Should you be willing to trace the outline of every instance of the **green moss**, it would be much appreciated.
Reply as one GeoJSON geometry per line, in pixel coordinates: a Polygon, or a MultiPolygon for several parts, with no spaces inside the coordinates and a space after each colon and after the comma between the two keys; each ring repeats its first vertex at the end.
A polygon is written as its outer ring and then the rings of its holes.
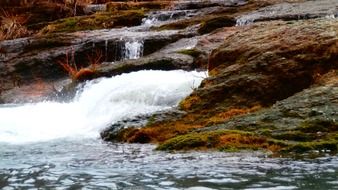
{"type": "Polygon", "coordinates": [[[150,117],[147,121],[146,127],[147,126],[149,126],[155,123],[156,119],[156,117],[154,115],[150,117]]]}
{"type": "Polygon", "coordinates": [[[241,131],[231,130],[217,130],[219,131],[206,132],[196,133],[192,133],[175,137],[166,141],[158,146],[157,150],[188,150],[193,149],[214,148],[218,148],[219,150],[238,149],[257,149],[257,146],[250,146],[249,141],[248,143],[244,142],[243,143],[231,142],[227,144],[223,144],[222,139],[225,135],[233,135],[235,136],[228,139],[233,139],[235,142],[237,137],[238,138],[243,139],[241,138],[251,137],[255,138],[253,134],[251,133],[241,131]]]}
{"type": "Polygon", "coordinates": [[[200,20],[190,19],[188,20],[182,20],[172,23],[162,25],[159,27],[154,27],[151,29],[159,31],[164,30],[175,30],[184,29],[190,26],[200,23],[200,20]]]}
{"type": "Polygon", "coordinates": [[[324,140],[312,142],[305,142],[299,143],[292,145],[287,148],[282,151],[284,152],[289,152],[302,153],[312,151],[326,152],[327,151],[336,152],[338,149],[338,141],[333,139],[327,139],[329,140],[324,140]]]}
{"type": "Polygon", "coordinates": [[[51,23],[39,32],[43,34],[49,33],[66,32],[71,32],[87,30],[91,30],[109,28],[119,27],[126,26],[132,26],[136,25],[141,24],[142,20],[145,16],[143,10],[139,10],[135,11],[134,10],[130,11],[106,12],[101,12],[88,16],[84,16],[72,17],[64,19],[59,20],[51,23]]]}
{"type": "Polygon", "coordinates": [[[178,53],[182,54],[189,55],[195,58],[199,56],[201,53],[201,52],[195,49],[184,49],[186,50],[181,50],[176,53],[178,53]]]}
{"type": "Polygon", "coordinates": [[[336,121],[330,120],[317,119],[313,119],[311,120],[307,120],[302,123],[298,128],[297,130],[304,132],[310,133],[325,132],[333,132],[338,131],[338,124],[336,121]]]}
{"type": "Polygon", "coordinates": [[[271,136],[272,132],[272,130],[271,129],[267,129],[263,128],[264,129],[260,129],[257,131],[257,135],[258,134],[265,136],[271,136]]]}
{"type": "Polygon", "coordinates": [[[333,139],[338,140],[338,133],[334,134],[333,135],[333,139]]]}
{"type": "Polygon", "coordinates": [[[271,137],[278,140],[283,140],[300,141],[304,141],[302,142],[311,141],[317,139],[316,136],[310,133],[305,133],[298,131],[287,131],[289,132],[285,132],[276,134],[272,134],[271,137]]]}
{"type": "Polygon", "coordinates": [[[206,145],[206,140],[204,137],[197,134],[187,134],[189,135],[184,135],[176,137],[167,141],[158,147],[157,150],[174,150],[191,149],[201,147],[206,145]]]}

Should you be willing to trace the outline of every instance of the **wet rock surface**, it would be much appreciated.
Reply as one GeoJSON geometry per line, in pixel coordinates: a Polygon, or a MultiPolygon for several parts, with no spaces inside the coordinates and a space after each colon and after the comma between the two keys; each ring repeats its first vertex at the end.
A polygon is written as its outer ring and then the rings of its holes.
{"type": "Polygon", "coordinates": [[[257,104],[267,106],[271,105],[276,101],[286,98],[297,92],[310,86],[313,82],[316,76],[337,68],[337,64],[336,59],[337,55],[336,48],[337,39],[335,33],[337,26],[337,22],[326,20],[312,20],[310,21],[301,21],[292,23],[276,22],[268,22],[255,25],[244,29],[240,29],[234,34],[225,39],[224,44],[219,48],[213,51],[210,57],[208,68],[210,77],[204,81],[200,88],[195,91],[190,97],[191,101],[187,98],[185,102],[188,106],[185,107],[183,102],[183,109],[194,109],[200,107],[204,109],[216,106],[222,107],[237,106],[253,106],[257,104]],[[208,101],[198,101],[194,102],[195,99],[204,99],[206,96],[208,101]],[[209,93],[214,95],[209,97],[209,93]],[[309,31],[308,28],[314,28],[309,31]]]}
{"type": "Polygon", "coordinates": [[[334,18],[338,16],[338,2],[334,0],[323,0],[319,1],[308,1],[297,3],[282,3],[262,8],[256,11],[248,12],[250,13],[237,17],[237,25],[244,25],[259,21],[276,20],[297,20],[319,18],[334,18]]]}
{"type": "MultiPolygon", "coordinates": [[[[85,67],[91,64],[90,57],[94,57],[99,53],[101,57],[101,61],[112,61],[122,59],[126,42],[130,42],[138,41],[144,44],[144,49],[143,54],[146,55],[151,53],[171,42],[175,41],[183,37],[191,36],[191,32],[170,31],[156,32],[136,32],[131,31],[126,33],[122,30],[104,30],[92,32],[80,32],[55,36],[53,35],[35,39],[33,38],[20,39],[12,41],[8,41],[0,42],[0,46],[7,51],[0,57],[0,75],[2,78],[2,91],[6,91],[16,87],[28,85],[34,83],[35,79],[46,80],[51,81],[60,79],[66,77],[67,73],[63,70],[59,63],[67,57],[75,62],[78,68],[85,67]],[[133,37],[136,35],[142,35],[140,39],[133,37]],[[123,32],[125,38],[120,38],[123,32]]],[[[95,76],[105,76],[99,73],[95,76]]],[[[176,62],[177,66],[181,63],[176,62]]],[[[173,69],[178,67],[169,67],[173,69]]],[[[133,69],[135,71],[141,69],[133,69]]],[[[156,59],[161,62],[159,58],[156,59]]]]}
{"type": "Polygon", "coordinates": [[[214,126],[207,127],[201,130],[233,129],[237,129],[259,133],[266,135],[266,133],[271,133],[270,135],[278,137],[279,136],[285,135],[284,140],[296,140],[298,139],[292,139],[292,132],[303,130],[304,134],[299,134],[298,140],[302,141],[302,137],[313,136],[310,138],[320,138],[332,132],[336,135],[338,116],[338,79],[336,71],[333,71],[323,76],[323,77],[320,81],[309,88],[302,91],[286,99],[277,102],[270,108],[264,109],[255,113],[250,114],[232,119],[222,124],[214,126]],[[283,133],[290,133],[289,136],[283,133]],[[306,127],[310,127],[307,130],[306,127]]]}
{"type": "MultiPolygon", "coordinates": [[[[104,141],[109,141],[116,142],[123,141],[125,137],[124,133],[128,134],[131,131],[138,131],[136,130],[147,125],[151,125],[153,123],[157,123],[165,121],[169,119],[175,120],[176,118],[185,114],[186,113],[177,109],[173,108],[173,109],[165,111],[161,111],[154,114],[142,115],[140,115],[136,117],[126,119],[113,124],[107,128],[102,131],[100,135],[104,141]]],[[[141,138],[138,139],[140,139],[142,143],[146,143],[150,140],[147,136],[143,136],[146,138],[141,140],[141,138]]]]}
{"type": "MultiPolygon", "coordinates": [[[[103,7],[106,11],[132,11],[136,8],[147,12],[148,16],[142,15],[129,25],[142,25],[128,28],[109,28],[124,25],[115,21],[109,24],[112,18],[98,23],[103,30],[82,31],[88,26],[81,26],[71,33],[52,28],[40,36],[30,37],[0,42],[0,102],[9,103],[19,98],[25,101],[27,97],[42,97],[55,91],[54,82],[68,76],[57,62],[65,58],[67,53],[80,68],[85,66],[84,75],[79,74],[72,78],[77,82],[100,77],[108,77],[124,73],[147,69],[158,70],[185,69],[183,70],[208,69],[209,75],[193,93],[180,103],[179,110],[127,119],[113,125],[101,133],[103,139],[109,141],[137,142],[144,143],[160,143],[159,150],[201,149],[211,148],[227,151],[242,149],[263,149],[278,153],[289,152],[324,151],[337,152],[337,99],[338,39],[337,0],[275,0],[271,1],[259,0],[246,1],[242,0],[220,1],[205,1],[142,2],[136,3],[112,2],[100,7],[93,7],[88,12],[95,12],[103,7]],[[126,45],[135,43],[144,49],[141,53],[126,58],[126,45]],[[100,65],[93,64],[87,57],[98,55],[100,65]],[[148,12],[150,9],[163,9],[167,10],[148,12]],[[51,34],[54,30],[61,33],[51,34]],[[36,90],[42,94],[33,94],[36,90]]],[[[75,82],[63,90],[57,90],[56,94],[66,94],[70,97],[74,96],[75,82]]],[[[75,24],[96,20],[101,13],[78,18],[75,24]]],[[[65,19],[54,23],[68,25],[70,20],[65,19]]]]}
{"type": "Polygon", "coordinates": [[[254,149],[261,148],[280,153],[291,152],[323,151],[336,152],[338,148],[336,138],[338,109],[337,98],[337,38],[336,33],[338,29],[337,20],[325,19],[318,19],[288,22],[284,21],[274,21],[258,23],[244,27],[236,27],[223,29],[204,36],[198,42],[195,48],[213,49],[208,61],[209,77],[203,81],[200,87],[194,91],[191,95],[181,102],[180,108],[188,113],[174,121],[160,122],[134,131],[123,140],[131,142],[137,142],[137,138],[141,135],[143,140],[148,138],[148,142],[161,142],[159,149],[165,150],[214,148],[227,151],[234,149],[254,149]],[[223,45],[213,48],[208,45],[210,40],[218,41],[223,45]],[[157,137],[153,135],[160,131],[170,133],[171,135],[157,137]]]}

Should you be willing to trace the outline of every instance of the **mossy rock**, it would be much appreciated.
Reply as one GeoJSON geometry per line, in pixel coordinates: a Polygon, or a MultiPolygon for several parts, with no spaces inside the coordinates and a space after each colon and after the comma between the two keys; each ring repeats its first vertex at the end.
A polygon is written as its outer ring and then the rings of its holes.
{"type": "Polygon", "coordinates": [[[221,16],[223,17],[218,17],[207,20],[202,22],[202,23],[198,31],[200,34],[204,34],[209,33],[215,30],[216,29],[224,27],[231,27],[236,25],[236,21],[232,18],[228,17],[224,16],[226,17],[221,16]]]}
{"type": "Polygon", "coordinates": [[[239,150],[245,149],[256,150],[266,146],[268,146],[266,139],[252,133],[242,131],[230,130],[217,130],[219,131],[208,132],[192,133],[175,137],[166,141],[158,146],[157,150],[182,150],[199,149],[214,148],[225,151],[238,149],[239,150]]]}
{"type": "Polygon", "coordinates": [[[111,2],[107,3],[107,8],[109,11],[122,10],[141,10],[139,9],[146,10],[155,10],[162,9],[170,5],[170,1],[147,1],[145,2],[111,2]]]}
{"type": "Polygon", "coordinates": [[[176,137],[167,141],[158,147],[157,150],[183,150],[192,149],[204,146],[206,145],[206,138],[205,140],[203,136],[200,136],[196,134],[187,134],[189,135],[184,135],[176,137]]]}
{"type": "Polygon", "coordinates": [[[313,133],[322,132],[334,132],[338,131],[338,122],[336,121],[331,120],[315,119],[310,120],[309,118],[309,120],[305,120],[300,126],[298,129],[299,130],[303,132],[313,133]]]}
{"type": "Polygon", "coordinates": [[[298,131],[289,131],[287,132],[279,133],[271,135],[272,138],[280,140],[284,140],[297,141],[304,142],[311,141],[317,139],[316,135],[314,135],[311,133],[305,133],[298,131]]]}
{"type": "Polygon", "coordinates": [[[96,13],[89,16],[85,16],[71,17],[55,21],[51,23],[40,31],[41,34],[51,33],[66,32],[71,32],[87,30],[92,30],[110,28],[120,27],[127,26],[133,26],[141,24],[142,20],[145,16],[144,11],[140,10],[134,10],[130,11],[105,12],[96,13]]]}
{"type": "Polygon", "coordinates": [[[338,148],[338,141],[333,139],[329,139],[327,140],[323,140],[319,141],[309,142],[298,143],[294,145],[290,145],[289,147],[284,149],[282,152],[287,153],[293,152],[296,153],[302,153],[314,151],[323,152],[337,152],[338,148]]]}
{"type": "Polygon", "coordinates": [[[162,25],[158,27],[154,27],[151,29],[159,31],[166,30],[175,30],[184,29],[188,27],[193,25],[198,24],[201,22],[198,18],[197,20],[195,19],[190,19],[186,20],[182,20],[175,22],[167,24],[162,25]]]}
{"type": "Polygon", "coordinates": [[[183,50],[177,51],[177,53],[178,53],[191,56],[195,58],[199,56],[200,54],[201,56],[201,52],[195,49],[185,49],[183,50]]]}
{"type": "Polygon", "coordinates": [[[60,47],[67,46],[71,45],[70,39],[69,41],[53,35],[52,36],[34,41],[26,46],[24,51],[27,52],[34,50],[39,50],[37,51],[48,49],[60,47]]]}

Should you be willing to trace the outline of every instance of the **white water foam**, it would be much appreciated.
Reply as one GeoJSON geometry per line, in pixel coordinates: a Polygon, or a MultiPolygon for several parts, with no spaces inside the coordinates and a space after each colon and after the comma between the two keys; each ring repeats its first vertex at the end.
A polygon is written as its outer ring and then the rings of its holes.
{"type": "Polygon", "coordinates": [[[148,18],[144,18],[142,21],[142,26],[146,26],[150,27],[153,26],[157,21],[158,23],[158,19],[157,18],[153,16],[149,16],[148,18]]]}
{"type": "Polygon", "coordinates": [[[98,137],[99,131],[113,123],[122,119],[130,118],[137,115],[151,113],[161,110],[167,109],[178,104],[179,101],[191,93],[193,88],[200,84],[202,79],[205,74],[200,72],[188,72],[180,71],[142,71],[116,76],[112,78],[103,78],[88,82],[71,103],[67,103],[45,102],[34,104],[15,106],[0,107],[0,142],[13,143],[21,143],[45,141],[61,138],[94,138],[98,137]]]}
{"type": "Polygon", "coordinates": [[[144,42],[141,40],[133,40],[125,42],[124,53],[124,59],[137,59],[143,56],[144,42]]]}

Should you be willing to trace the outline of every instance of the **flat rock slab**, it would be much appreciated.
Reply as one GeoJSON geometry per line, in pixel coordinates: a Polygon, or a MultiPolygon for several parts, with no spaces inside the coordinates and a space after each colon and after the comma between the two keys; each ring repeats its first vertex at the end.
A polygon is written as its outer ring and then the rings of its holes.
{"type": "Polygon", "coordinates": [[[334,0],[316,0],[314,1],[308,1],[301,3],[284,3],[273,5],[266,7],[260,9],[256,11],[250,12],[237,18],[237,25],[244,25],[259,21],[277,20],[281,19],[282,20],[296,20],[305,19],[318,18],[325,17],[329,19],[336,18],[338,15],[338,1],[334,0]]]}

